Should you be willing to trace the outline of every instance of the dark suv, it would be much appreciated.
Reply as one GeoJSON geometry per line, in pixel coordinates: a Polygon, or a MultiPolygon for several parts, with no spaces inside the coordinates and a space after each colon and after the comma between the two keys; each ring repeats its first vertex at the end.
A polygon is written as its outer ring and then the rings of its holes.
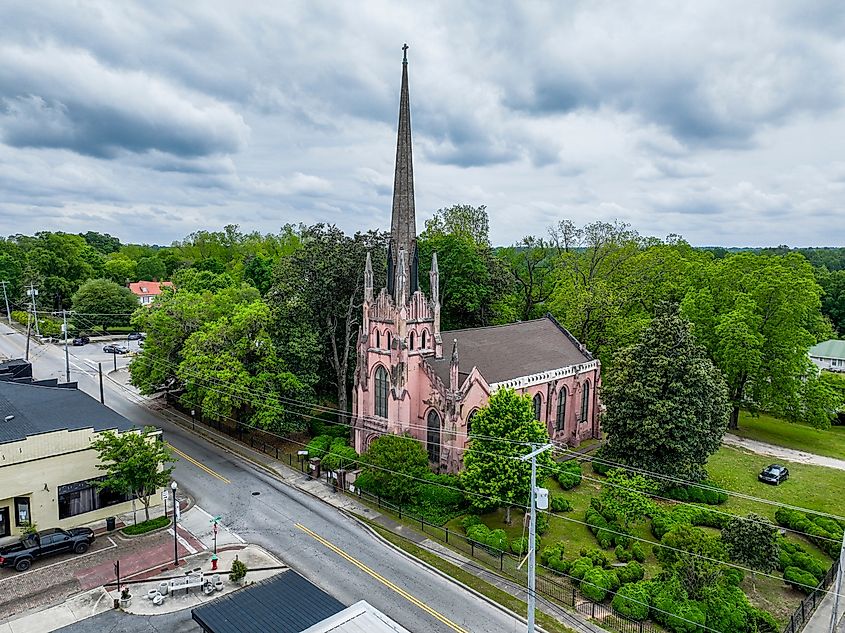
{"type": "Polygon", "coordinates": [[[775,485],[778,485],[789,478],[789,472],[786,467],[776,464],[772,464],[762,470],[758,476],[758,480],[764,483],[775,485]]]}
{"type": "Polygon", "coordinates": [[[41,531],[23,537],[16,543],[0,547],[0,567],[11,567],[20,572],[28,570],[34,560],[45,557],[70,552],[81,554],[86,552],[95,538],[93,531],[89,528],[82,527],[65,530],[55,528],[41,531]]]}
{"type": "Polygon", "coordinates": [[[125,354],[129,352],[129,349],[121,345],[115,344],[108,344],[103,347],[103,353],[121,354],[125,354]]]}
{"type": "Polygon", "coordinates": [[[134,332],[129,334],[128,333],[127,340],[142,340],[144,339],[144,335],[142,333],[138,332],[134,332]]]}
{"type": "Polygon", "coordinates": [[[72,340],[72,346],[83,346],[89,343],[90,341],[89,337],[85,336],[78,336],[72,340]]]}

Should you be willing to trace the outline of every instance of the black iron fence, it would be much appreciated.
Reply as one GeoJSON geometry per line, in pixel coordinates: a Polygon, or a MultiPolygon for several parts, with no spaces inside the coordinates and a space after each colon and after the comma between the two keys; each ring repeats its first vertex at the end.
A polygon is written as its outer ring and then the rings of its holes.
{"type": "Polygon", "coordinates": [[[789,621],[783,631],[783,633],[797,633],[803,629],[804,625],[808,622],[816,608],[820,604],[827,594],[827,590],[835,578],[839,568],[839,561],[838,558],[828,570],[824,578],[808,596],[803,599],[791,616],[789,621]]]}

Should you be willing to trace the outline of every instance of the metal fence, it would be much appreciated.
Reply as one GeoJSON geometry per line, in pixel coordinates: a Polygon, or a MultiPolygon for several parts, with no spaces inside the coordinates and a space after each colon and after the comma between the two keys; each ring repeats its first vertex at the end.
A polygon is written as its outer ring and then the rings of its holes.
{"type": "Polygon", "coordinates": [[[783,633],[797,633],[803,629],[804,625],[808,622],[816,608],[822,601],[825,597],[827,588],[831,585],[838,572],[839,566],[838,558],[828,570],[824,578],[808,596],[803,599],[791,616],[789,621],[783,631],[783,633]]]}

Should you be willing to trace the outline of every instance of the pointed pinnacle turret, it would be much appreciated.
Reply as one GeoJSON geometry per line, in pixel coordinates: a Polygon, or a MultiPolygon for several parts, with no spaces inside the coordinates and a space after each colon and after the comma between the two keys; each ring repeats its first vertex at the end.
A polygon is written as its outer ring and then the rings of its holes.
{"type": "Polygon", "coordinates": [[[452,365],[458,365],[459,361],[458,350],[458,343],[457,339],[453,339],[453,346],[451,360],[452,365]]]}
{"type": "Polygon", "coordinates": [[[432,260],[430,272],[430,300],[435,304],[439,304],[439,270],[437,257],[437,253],[435,251],[432,255],[432,260]]]}
{"type": "Polygon", "coordinates": [[[403,59],[394,183],[391,224],[391,233],[388,257],[388,290],[394,297],[399,274],[398,263],[400,249],[405,251],[405,273],[408,284],[406,288],[408,297],[418,289],[418,258],[416,236],[411,129],[407,63],[407,43],[403,47],[403,59]]]}
{"type": "Polygon", "coordinates": [[[364,275],[364,281],[365,299],[372,302],[373,290],[373,272],[370,252],[367,251],[364,275]]]}

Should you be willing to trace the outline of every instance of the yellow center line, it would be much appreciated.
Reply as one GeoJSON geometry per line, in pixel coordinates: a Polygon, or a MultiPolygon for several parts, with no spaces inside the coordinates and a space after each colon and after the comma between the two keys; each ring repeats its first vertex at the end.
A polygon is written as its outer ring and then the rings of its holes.
{"type": "Polygon", "coordinates": [[[196,466],[205,472],[227,484],[231,483],[229,479],[217,473],[213,470],[188,455],[171,444],[167,444],[177,455],[196,466]]]}
{"type": "Polygon", "coordinates": [[[453,630],[459,633],[469,633],[468,631],[433,609],[403,589],[399,587],[370,568],[325,539],[301,524],[295,523],[296,527],[312,537],[326,547],[357,567],[377,580],[400,595],[413,604],[429,614],[453,630]]]}

